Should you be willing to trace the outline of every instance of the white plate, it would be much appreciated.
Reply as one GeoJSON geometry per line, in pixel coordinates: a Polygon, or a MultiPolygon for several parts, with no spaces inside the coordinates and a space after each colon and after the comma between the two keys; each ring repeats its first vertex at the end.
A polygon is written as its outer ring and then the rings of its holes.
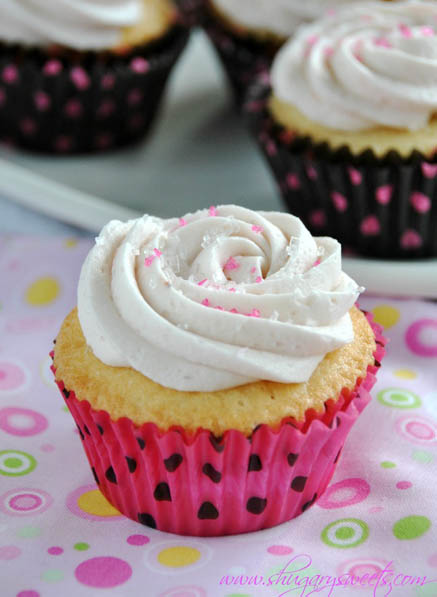
{"type": "MultiPolygon", "coordinates": [[[[139,146],[107,154],[83,157],[50,157],[12,151],[3,152],[3,157],[44,177],[37,185],[43,195],[46,184],[48,196],[52,181],[60,182],[84,193],[103,198],[126,208],[163,217],[170,217],[217,203],[236,203],[255,209],[284,210],[269,171],[242,123],[232,109],[226,82],[213,50],[202,34],[198,32],[194,34],[187,50],[174,72],[165,104],[151,136],[139,146]]],[[[345,270],[371,292],[384,294],[437,298],[437,259],[405,262],[397,262],[344,258],[345,270]]],[[[58,217],[67,217],[62,208],[55,211],[45,210],[58,217]]],[[[99,228],[100,221],[97,217],[95,226],[82,222],[86,229],[99,228]]],[[[6,183],[0,179],[0,189],[8,197],[6,183]]],[[[104,218],[106,211],[98,208],[99,219],[104,218]]],[[[76,210],[75,218],[67,220],[78,224],[76,210]]],[[[117,209],[112,209],[110,213],[111,217],[117,214],[117,209]]],[[[73,197],[72,193],[64,193],[65,203],[68,196],[73,197]]],[[[9,188],[9,196],[14,196],[13,189],[9,188]]]]}

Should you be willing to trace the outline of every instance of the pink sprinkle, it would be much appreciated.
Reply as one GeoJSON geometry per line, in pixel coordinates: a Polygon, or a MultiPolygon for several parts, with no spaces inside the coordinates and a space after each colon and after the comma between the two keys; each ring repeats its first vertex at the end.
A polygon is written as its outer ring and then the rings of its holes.
{"type": "Polygon", "coordinates": [[[321,261],[321,259],[319,258],[314,262],[313,267],[318,267],[316,266],[320,265],[321,261]]]}
{"type": "Polygon", "coordinates": [[[324,49],[324,53],[325,57],[329,57],[328,58],[334,54],[334,49],[331,47],[329,46],[324,49]]]}
{"type": "Polygon", "coordinates": [[[334,8],[331,8],[327,10],[327,15],[330,16],[334,16],[337,12],[334,8]]]}
{"type": "Polygon", "coordinates": [[[49,76],[55,76],[59,74],[62,70],[63,67],[61,62],[59,60],[55,59],[51,59],[46,62],[43,68],[43,71],[44,75],[49,76]]]}
{"type": "Polygon", "coordinates": [[[201,304],[204,306],[209,306],[210,304],[208,299],[206,297],[202,302],[201,304]]]}
{"type": "Polygon", "coordinates": [[[426,37],[429,36],[433,36],[435,33],[432,27],[428,26],[424,26],[420,28],[422,35],[426,37]]]}
{"type": "Polygon", "coordinates": [[[354,46],[353,51],[353,53],[357,60],[359,60],[361,63],[363,60],[362,55],[361,55],[363,43],[363,41],[358,39],[354,46]]]}
{"type": "Polygon", "coordinates": [[[254,317],[256,318],[260,318],[261,314],[259,310],[254,308],[248,316],[254,317]]]}
{"type": "Polygon", "coordinates": [[[254,225],[252,227],[252,231],[256,232],[257,233],[262,233],[264,232],[264,228],[260,226],[254,225]]]}
{"type": "Polygon", "coordinates": [[[145,74],[149,69],[149,64],[147,60],[141,57],[136,57],[131,61],[130,66],[133,71],[138,74],[145,74]]]}
{"type": "Polygon", "coordinates": [[[209,215],[212,217],[217,216],[217,211],[215,206],[210,206],[209,209],[209,215]]]}
{"type": "Polygon", "coordinates": [[[230,257],[224,267],[225,270],[234,270],[239,268],[240,266],[240,264],[232,257],[230,257]]]}
{"type": "Polygon", "coordinates": [[[402,24],[399,25],[399,30],[403,36],[407,38],[411,38],[413,35],[411,28],[406,25],[402,24]]]}
{"type": "Polygon", "coordinates": [[[222,311],[224,311],[224,308],[221,306],[216,306],[215,309],[222,311]]]}
{"type": "Polygon", "coordinates": [[[230,311],[230,313],[238,313],[238,310],[236,308],[232,308],[230,311]]]}
{"type": "Polygon", "coordinates": [[[150,267],[152,264],[155,258],[155,255],[151,255],[145,259],[145,265],[146,267],[150,267]]]}
{"type": "Polygon", "coordinates": [[[183,218],[179,218],[179,226],[182,227],[187,225],[187,223],[185,219],[183,218]]]}
{"type": "Polygon", "coordinates": [[[255,281],[257,282],[255,283],[261,283],[263,280],[264,279],[260,276],[258,276],[255,281]]]}
{"type": "Polygon", "coordinates": [[[207,281],[207,279],[203,279],[202,281],[198,282],[198,286],[203,286],[207,281]]]}
{"type": "Polygon", "coordinates": [[[378,37],[380,38],[375,38],[374,43],[377,46],[379,46],[387,48],[392,48],[392,46],[388,39],[384,37],[378,37]]]}
{"type": "Polygon", "coordinates": [[[306,41],[309,46],[311,46],[315,44],[318,40],[320,38],[316,35],[312,35],[308,37],[306,41]]]}
{"type": "Polygon", "coordinates": [[[85,90],[91,85],[90,79],[88,75],[84,69],[80,67],[75,67],[71,69],[70,77],[72,81],[79,90],[85,90]]]}
{"type": "Polygon", "coordinates": [[[250,271],[251,274],[252,272],[252,274],[256,272],[256,268],[257,267],[253,266],[250,271]]]}
{"type": "Polygon", "coordinates": [[[234,288],[229,288],[229,292],[236,292],[236,289],[234,288]]]}
{"type": "Polygon", "coordinates": [[[162,252],[156,248],[154,249],[154,253],[156,257],[160,257],[162,256],[162,252]]]}

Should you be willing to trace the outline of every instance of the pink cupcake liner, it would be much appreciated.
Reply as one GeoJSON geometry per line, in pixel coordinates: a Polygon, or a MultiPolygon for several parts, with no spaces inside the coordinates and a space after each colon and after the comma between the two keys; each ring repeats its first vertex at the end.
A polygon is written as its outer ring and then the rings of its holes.
{"type": "Polygon", "coordinates": [[[128,517],[150,527],[176,534],[198,536],[217,536],[249,532],[271,527],[291,519],[308,509],[325,490],[333,474],[346,438],[357,418],[371,399],[370,391],[376,380],[375,374],[385,353],[385,340],[378,325],[366,314],[376,337],[375,365],[369,365],[365,379],[358,379],[353,391],[343,391],[336,403],[327,400],[325,413],[309,412],[301,424],[289,418],[283,420],[277,430],[266,424],[259,425],[249,438],[236,429],[227,430],[220,439],[207,430],[199,429],[191,435],[182,428],[174,427],[162,433],[153,422],[137,426],[126,416],[114,422],[106,411],[95,411],[86,399],[79,400],[72,390],[68,390],[60,379],[56,382],[79,429],[86,455],[99,488],[112,505],[128,517]]]}

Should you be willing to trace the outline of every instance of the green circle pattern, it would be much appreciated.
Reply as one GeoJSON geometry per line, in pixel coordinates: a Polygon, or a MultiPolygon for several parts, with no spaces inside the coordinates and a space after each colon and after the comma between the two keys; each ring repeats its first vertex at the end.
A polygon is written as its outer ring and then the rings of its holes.
{"type": "Polygon", "coordinates": [[[346,518],[344,519],[339,519],[331,523],[324,528],[321,534],[321,538],[324,543],[329,546],[343,549],[355,547],[365,542],[369,535],[369,527],[364,521],[354,518],[346,518]]]}
{"type": "Polygon", "coordinates": [[[429,530],[431,526],[431,522],[426,516],[411,515],[398,520],[393,527],[393,533],[396,538],[400,540],[408,540],[415,539],[421,536],[429,530]]]}
{"type": "Polygon", "coordinates": [[[421,407],[421,398],[409,390],[400,388],[386,388],[378,393],[377,398],[379,402],[385,406],[392,408],[404,409],[411,409],[421,407]]]}
{"type": "Polygon", "coordinates": [[[6,476],[13,476],[11,477],[22,476],[28,474],[34,470],[37,464],[36,459],[28,453],[17,450],[4,450],[0,452],[0,474],[6,476]]]}

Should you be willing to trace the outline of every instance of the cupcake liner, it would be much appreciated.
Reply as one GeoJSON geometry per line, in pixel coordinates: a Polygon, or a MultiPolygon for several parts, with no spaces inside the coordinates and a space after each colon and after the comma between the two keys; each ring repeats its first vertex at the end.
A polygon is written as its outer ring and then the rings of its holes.
{"type": "Polygon", "coordinates": [[[308,138],[295,136],[275,121],[266,107],[271,90],[267,75],[257,79],[248,91],[245,102],[244,112],[248,123],[275,177],[282,197],[289,211],[300,218],[312,233],[320,236],[327,235],[335,237],[346,247],[364,255],[389,258],[413,258],[437,256],[437,156],[427,157],[415,151],[409,157],[403,157],[394,150],[379,158],[370,150],[354,156],[346,146],[334,151],[326,144],[315,144],[308,138]]]}
{"type": "Polygon", "coordinates": [[[184,23],[189,26],[193,26],[197,25],[201,23],[203,17],[205,4],[206,0],[175,0],[175,2],[181,12],[184,23]]]}
{"type": "Polygon", "coordinates": [[[374,385],[376,371],[384,354],[385,339],[381,335],[381,329],[367,315],[375,334],[377,345],[374,355],[376,365],[368,366],[366,378],[358,379],[354,391],[343,391],[336,405],[330,404],[322,414],[307,412],[304,422],[299,423],[289,418],[283,420],[277,430],[264,423],[257,427],[249,438],[235,429],[227,430],[220,439],[203,428],[191,434],[176,426],[162,433],[153,422],[137,426],[127,417],[113,422],[107,412],[94,410],[86,399],[78,400],[73,391],[66,389],[61,379],[56,382],[79,429],[81,439],[97,484],[107,499],[123,514],[147,526],[180,535],[215,536],[250,532],[274,526],[297,516],[310,507],[325,490],[333,473],[346,437],[358,416],[371,399],[369,391],[374,385]]]}
{"type": "Polygon", "coordinates": [[[246,93],[249,86],[258,75],[268,69],[278,48],[278,44],[261,41],[248,35],[239,37],[216,18],[206,0],[204,10],[202,22],[204,29],[214,46],[225,71],[232,88],[234,99],[237,108],[241,107],[246,93]]]}
{"type": "Polygon", "coordinates": [[[79,153],[101,151],[128,144],[139,140],[146,134],[154,118],[172,68],[187,42],[189,29],[178,23],[160,40],[134,48],[123,54],[112,52],[83,52],[65,49],[27,49],[17,45],[0,44],[0,140],[12,145],[17,145],[30,150],[53,153],[79,153]]]}

